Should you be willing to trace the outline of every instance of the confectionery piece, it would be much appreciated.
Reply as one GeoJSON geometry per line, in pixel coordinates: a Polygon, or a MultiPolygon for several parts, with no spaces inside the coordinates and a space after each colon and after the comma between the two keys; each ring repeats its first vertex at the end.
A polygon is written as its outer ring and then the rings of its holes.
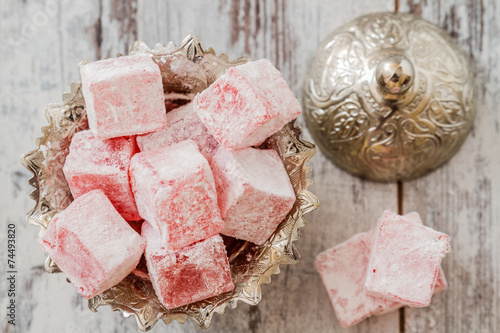
{"type": "Polygon", "coordinates": [[[436,294],[447,289],[448,286],[447,283],[443,269],[440,266],[439,269],[435,287],[434,290],[434,294],[436,294]]]}
{"type": "Polygon", "coordinates": [[[137,265],[144,250],[145,242],[140,235],[133,230],[115,209],[102,190],[94,190],[83,195],[76,199],[63,211],[54,216],[40,242],[42,247],[77,288],[78,292],[87,300],[117,284],[131,272],[137,265]]]}
{"type": "Polygon", "coordinates": [[[176,250],[163,246],[159,235],[149,223],[145,222],[143,225],[142,234],[147,243],[145,254],[150,278],[154,289],[161,303],[168,309],[177,307],[211,297],[234,289],[234,285],[231,279],[230,269],[224,244],[220,235],[216,235],[192,245],[176,250]]]}
{"type": "Polygon", "coordinates": [[[252,242],[259,245],[265,242],[292,208],[296,199],[295,194],[287,173],[277,152],[273,150],[263,150],[251,148],[229,151],[220,148],[214,157],[212,164],[212,168],[216,182],[220,211],[225,224],[222,234],[252,242]]]}
{"type": "Polygon", "coordinates": [[[227,149],[238,149],[258,145],[280,129],[287,123],[296,118],[302,112],[299,103],[277,69],[266,59],[257,61],[231,68],[208,88],[196,96],[194,100],[194,107],[201,120],[220,144],[227,149]]]}
{"type": "Polygon", "coordinates": [[[166,123],[166,115],[161,74],[158,67],[148,54],[137,54],[130,56],[125,56],[88,63],[80,66],[82,89],[90,128],[95,135],[101,139],[140,134],[156,131],[165,127],[166,123]]]}
{"type": "MultiPolygon", "coordinates": [[[[423,225],[423,223],[420,216],[417,212],[411,212],[404,215],[403,214],[403,219],[416,224],[423,225]]],[[[396,214],[394,213],[389,210],[385,210],[381,218],[392,217],[396,214]]]]}
{"type": "Polygon", "coordinates": [[[210,163],[219,145],[212,135],[211,135],[194,110],[191,102],[172,111],[167,114],[167,121],[168,125],[165,129],[155,132],[143,135],[137,137],[137,143],[141,151],[156,149],[160,148],[189,139],[193,140],[198,144],[200,151],[210,163]]]}
{"type": "MultiPolygon", "coordinates": [[[[434,290],[434,294],[436,294],[447,289],[447,280],[446,280],[444,272],[440,266],[439,269],[436,284],[434,290]]],[[[413,212],[403,215],[403,218],[411,222],[421,225],[423,225],[423,223],[421,219],[419,214],[416,212],[413,212]]],[[[393,213],[387,210],[388,211],[385,211],[382,217],[387,216],[392,216],[393,213]]]]}
{"type": "MultiPolygon", "coordinates": [[[[375,230],[370,231],[358,234],[346,241],[319,254],[316,258],[316,265],[329,296],[333,307],[339,320],[344,327],[349,327],[372,315],[379,315],[395,311],[406,304],[368,295],[364,289],[366,274],[371,253],[372,245],[375,234],[375,230]]],[[[435,293],[446,289],[446,281],[443,273],[440,268],[434,292],[435,293]]],[[[413,223],[422,224],[418,213],[410,213],[402,216],[413,223]]],[[[393,212],[385,211],[384,216],[393,212]]]]}
{"type": "Polygon", "coordinates": [[[160,149],[147,151],[136,154],[131,160],[130,171],[132,187],[140,215],[146,220],[159,232],[164,244],[176,249],[181,248],[200,240],[213,236],[221,231],[224,223],[220,216],[212,171],[207,161],[199,151],[197,145],[191,139],[160,149]]]}
{"type": "Polygon", "coordinates": [[[133,137],[125,137],[103,140],[96,138],[90,130],[86,130],[77,133],[73,136],[70,147],[70,151],[66,158],[63,170],[64,174],[74,198],[77,198],[90,191],[101,188],[111,201],[118,212],[128,221],[140,220],[140,218],[131,189],[128,172],[131,157],[138,152],[135,141],[133,137]]]}
{"type": "Polygon", "coordinates": [[[438,232],[430,228],[410,222],[403,217],[393,213],[386,212],[377,225],[373,248],[368,268],[365,289],[368,294],[379,297],[404,303],[416,307],[424,307],[430,304],[436,283],[442,259],[449,250],[449,238],[446,234],[438,232]]]}
{"type": "Polygon", "coordinates": [[[316,265],[326,289],[329,295],[331,303],[342,326],[347,327],[351,326],[359,322],[373,314],[379,314],[402,307],[401,303],[367,295],[364,290],[364,285],[367,267],[369,262],[373,233],[371,232],[365,232],[356,235],[345,242],[319,254],[316,258],[316,265]]]}

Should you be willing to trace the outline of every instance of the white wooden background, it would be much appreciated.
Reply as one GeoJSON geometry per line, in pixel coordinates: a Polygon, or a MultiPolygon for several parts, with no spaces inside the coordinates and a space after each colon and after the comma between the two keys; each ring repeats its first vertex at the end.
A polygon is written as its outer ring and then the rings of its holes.
{"type": "MultiPolygon", "coordinates": [[[[28,195],[31,189],[27,181],[30,175],[18,162],[21,154],[34,148],[34,140],[46,122],[42,110],[47,103],[60,102],[62,92],[68,90],[71,81],[78,80],[77,65],[82,58],[92,60],[126,52],[132,41],[139,39],[152,46],[156,43],[179,42],[188,34],[197,34],[206,47],[211,46],[233,58],[244,55],[254,58],[267,57],[279,68],[297,96],[301,96],[301,84],[307,63],[319,42],[333,29],[361,15],[373,12],[398,10],[420,15],[445,29],[458,40],[473,61],[476,69],[479,95],[477,118],[469,138],[458,154],[442,168],[423,178],[402,185],[399,203],[397,185],[375,183],[359,180],[337,169],[320,152],[312,161],[314,184],[311,189],[323,202],[318,211],[307,216],[308,223],[297,246],[303,256],[299,265],[285,268],[264,291],[264,298],[258,307],[243,304],[221,316],[215,316],[210,332],[500,332],[500,155],[499,151],[500,59],[500,3],[495,0],[400,0],[305,1],[295,0],[216,1],[188,0],[179,1],[117,0],[0,0],[0,274],[0,329],[4,332],[40,333],[137,332],[136,321],[102,307],[97,314],[89,311],[85,302],[62,275],[49,275],[42,270],[45,256],[36,243],[38,229],[25,223],[25,213],[34,205],[28,195]],[[321,251],[373,226],[384,209],[397,209],[398,203],[406,212],[417,210],[427,224],[449,234],[452,240],[452,250],[443,263],[450,289],[434,297],[432,305],[425,309],[410,309],[367,320],[348,330],[342,329],[335,316],[314,266],[314,256],[321,251]],[[7,281],[5,276],[7,223],[16,223],[18,276],[16,298],[18,309],[15,327],[6,324],[7,281]]],[[[198,329],[191,323],[165,325],[160,321],[151,332],[194,332],[198,329]]]]}

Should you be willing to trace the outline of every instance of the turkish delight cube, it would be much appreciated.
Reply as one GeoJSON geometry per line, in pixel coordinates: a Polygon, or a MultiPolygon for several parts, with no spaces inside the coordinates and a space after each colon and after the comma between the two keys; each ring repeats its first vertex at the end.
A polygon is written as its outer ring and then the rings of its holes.
{"type": "Polygon", "coordinates": [[[393,213],[384,215],[380,220],[377,226],[370,262],[368,268],[365,289],[368,294],[379,297],[404,303],[416,307],[429,306],[436,284],[442,259],[449,250],[449,238],[446,234],[438,232],[430,228],[410,222],[403,217],[393,213]]]}
{"type": "MultiPolygon", "coordinates": [[[[316,265],[337,316],[343,327],[349,327],[372,315],[380,315],[397,310],[407,304],[369,295],[365,291],[366,276],[376,230],[357,234],[344,242],[317,255],[316,260],[316,265]]],[[[446,289],[446,282],[443,271],[440,269],[434,292],[435,293],[446,289]]],[[[423,224],[418,213],[413,212],[403,216],[404,219],[413,223],[423,224]]],[[[383,216],[387,216],[393,212],[386,211],[383,216]]]]}
{"type": "Polygon", "coordinates": [[[224,223],[224,228],[221,233],[228,236],[249,241],[259,245],[264,243],[274,231],[278,225],[286,216],[293,206],[296,199],[295,194],[287,173],[277,152],[273,150],[263,150],[251,148],[229,151],[220,148],[215,155],[212,164],[212,168],[216,183],[220,210],[224,223]]]}
{"type": "Polygon", "coordinates": [[[316,264],[324,285],[328,293],[331,303],[342,326],[347,327],[354,325],[373,314],[381,313],[390,310],[394,310],[402,306],[401,303],[367,295],[364,289],[365,279],[371,251],[373,234],[372,232],[365,232],[356,235],[342,243],[317,255],[316,260],[316,264]]]}
{"type": "Polygon", "coordinates": [[[143,135],[137,137],[137,143],[141,151],[156,149],[162,148],[172,144],[181,142],[185,140],[190,139],[194,141],[198,144],[200,151],[210,163],[219,145],[215,139],[209,132],[196,113],[193,108],[193,104],[190,103],[167,113],[167,121],[168,125],[165,129],[143,135]]]}
{"type": "Polygon", "coordinates": [[[193,102],[195,109],[201,120],[219,143],[226,149],[238,149],[258,145],[280,129],[287,123],[296,118],[302,112],[299,103],[277,69],[266,59],[260,60],[231,68],[208,88],[196,96],[193,102]]]}
{"type": "MultiPolygon", "coordinates": [[[[447,289],[448,285],[447,286],[447,281],[443,270],[441,266],[440,265],[439,269],[435,287],[434,290],[434,294],[436,294],[447,289]]],[[[423,223],[420,216],[417,212],[411,212],[404,215],[403,214],[403,219],[407,219],[406,220],[416,224],[423,225],[423,223]]],[[[388,210],[384,212],[383,217],[386,216],[394,216],[395,213],[392,212],[388,210]]]]}
{"type": "Polygon", "coordinates": [[[145,242],[140,235],[133,230],[116,210],[102,190],[93,190],[77,198],[63,211],[55,215],[40,240],[40,244],[44,250],[55,262],[77,288],[78,292],[86,299],[92,298],[115,285],[128,275],[137,266],[145,247],[145,242]]]}
{"type": "Polygon", "coordinates": [[[90,128],[95,135],[101,139],[142,134],[162,129],[166,124],[166,114],[161,74],[158,67],[149,55],[143,54],[134,55],[97,61],[81,65],[80,70],[83,94],[90,128]]]}
{"type": "Polygon", "coordinates": [[[159,233],[165,245],[178,249],[221,232],[224,223],[221,218],[217,202],[217,197],[213,175],[208,162],[199,151],[197,145],[191,139],[160,149],[145,151],[137,154],[132,158],[130,169],[132,187],[140,215],[152,225],[159,233]]]}
{"type": "Polygon", "coordinates": [[[142,234],[147,243],[145,254],[148,270],[153,287],[161,303],[168,309],[177,307],[211,297],[234,289],[234,285],[231,279],[230,269],[224,243],[219,234],[183,248],[175,250],[167,246],[163,246],[160,236],[148,222],[143,223],[142,234]]]}
{"type": "Polygon", "coordinates": [[[131,157],[139,151],[133,137],[123,137],[104,140],[100,140],[94,136],[90,129],[76,133],[73,137],[70,146],[70,151],[66,159],[63,169],[64,174],[74,198],[77,198],[86,193],[93,190],[101,189],[111,201],[116,209],[123,217],[127,221],[141,220],[138,212],[130,185],[130,181],[128,173],[131,157]]]}
{"type": "Polygon", "coordinates": [[[448,287],[447,281],[443,270],[442,267],[439,267],[438,275],[437,278],[434,290],[434,294],[436,294],[447,289],[448,287]]]}

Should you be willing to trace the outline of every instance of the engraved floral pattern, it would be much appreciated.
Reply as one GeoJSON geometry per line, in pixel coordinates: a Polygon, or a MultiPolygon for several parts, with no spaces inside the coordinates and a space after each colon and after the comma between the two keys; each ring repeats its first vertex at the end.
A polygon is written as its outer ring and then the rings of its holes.
{"type": "MultiPolygon", "coordinates": [[[[301,130],[291,122],[266,141],[262,147],[277,150],[283,161],[292,183],[297,199],[291,211],[266,243],[260,246],[233,239],[226,239],[233,281],[236,287],[233,291],[191,304],[168,310],[161,305],[148,279],[132,274],[112,288],[89,300],[89,308],[95,312],[101,305],[108,305],[114,310],[120,310],[126,315],[134,315],[141,330],[148,331],[161,319],[167,324],[174,320],[184,323],[188,318],[202,328],[209,328],[214,313],[224,313],[227,307],[234,308],[239,300],[256,305],[262,298],[261,285],[270,283],[272,274],[279,274],[279,265],[298,263],[299,255],[293,243],[299,239],[298,229],[305,225],[303,215],[316,209],[320,202],[307,188],[312,182],[307,178],[312,169],[305,163],[315,154],[315,145],[300,139],[301,130]]],[[[65,208],[73,199],[62,172],[63,166],[73,134],[88,127],[84,103],[79,83],[72,83],[70,92],[63,94],[63,104],[51,104],[44,110],[50,125],[42,129],[42,137],[37,140],[38,148],[24,155],[21,162],[34,173],[29,183],[36,189],[30,195],[37,203],[27,217],[29,222],[45,230],[54,215],[65,208]]],[[[206,88],[229,68],[250,61],[245,57],[230,62],[225,54],[217,55],[213,49],[203,50],[197,36],[187,36],[179,47],[171,43],[165,47],[158,45],[153,51],[139,41],[131,47],[131,53],[146,52],[159,64],[164,81],[168,81],[164,89],[166,105],[172,107],[190,102],[195,93],[206,88]]],[[[44,268],[50,273],[60,273],[59,267],[48,257],[44,268]]]]}
{"type": "Polygon", "coordinates": [[[311,63],[304,83],[303,100],[307,124],[315,141],[326,155],[338,166],[356,175],[379,181],[407,180],[425,174],[450,159],[463,143],[475,116],[475,92],[472,72],[462,50],[444,31],[424,20],[408,14],[378,13],[361,17],[341,27],[322,42],[311,63]],[[396,103],[387,102],[378,89],[374,76],[377,65],[389,55],[394,53],[402,54],[412,62],[416,71],[414,84],[404,97],[396,103]]]}

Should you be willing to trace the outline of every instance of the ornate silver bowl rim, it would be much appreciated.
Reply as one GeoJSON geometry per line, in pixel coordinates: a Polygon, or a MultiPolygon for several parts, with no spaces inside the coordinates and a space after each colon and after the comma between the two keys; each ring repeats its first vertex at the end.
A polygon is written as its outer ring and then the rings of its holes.
{"type": "MultiPolygon", "coordinates": [[[[293,243],[301,237],[299,229],[305,225],[303,215],[316,209],[319,205],[318,198],[307,190],[312,181],[307,178],[311,170],[306,163],[315,153],[315,145],[300,139],[301,130],[292,122],[267,140],[261,147],[276,150],[282,158],[297,197],[293,208],[274,233],[263,245],[257,246],[248,242],[225,238],[230,262],[232,278],[236,286],[234,290],[211,298],[169,310],[165,309],[158,300],[149,280],[140,274],[131,274],[116,286],[89,300],[89,308],[95,312],[100,305],[108,305],[115,311],[121,310],[126,317],[134,315],[141,330],[148,331],[161,319],[168,324],[174,319],[183,323],[189,318],[201,328],[208,328],[215,313],[223,314],[227,308],[236,308],[238,300],[255,306],[262,298],[261,285],[270,283],[272,274],[279,274],[281,265],[294,264],[299,261],[300,256],[293,243]]],[[[63,174],[62,169],[73,134],[88,128],[85,106],[79,83],[72,82],[71,91],[63,94],[63,104],[48,104],[44,112],[50,125],[42,128],[42,136],[36,140],[37,149],[22,155],[21,163],[34,174],[29,183],[35,188],[30,196],[36,201],[35,206],[27,215],[28,223],[41,227],[41,234],[45,231],[53,216],[67,207],[73,199],[63,174]]],[[[185,38],[179,47],[170,42],[166,47],[158,44],[153,51],[140,41],[132,45],[130,53],[147,52],[160,66],[164,80],[171,79],[172,84],[165,87],[165,101],[174,104],[189,102],[196,93],[207,87],[229,68],[249,61],[249,58],[240,58],[230,62],[225,54],[217,55],[213,49],[203,50],[197,37],[189,35],[185,38]],[[169,65],[174,61],[187,62],[196,73],[175,73],[169,65]]],[[[60,272],[57,265],[48,257],[44,268],[50,273],[60,272]]]]}

